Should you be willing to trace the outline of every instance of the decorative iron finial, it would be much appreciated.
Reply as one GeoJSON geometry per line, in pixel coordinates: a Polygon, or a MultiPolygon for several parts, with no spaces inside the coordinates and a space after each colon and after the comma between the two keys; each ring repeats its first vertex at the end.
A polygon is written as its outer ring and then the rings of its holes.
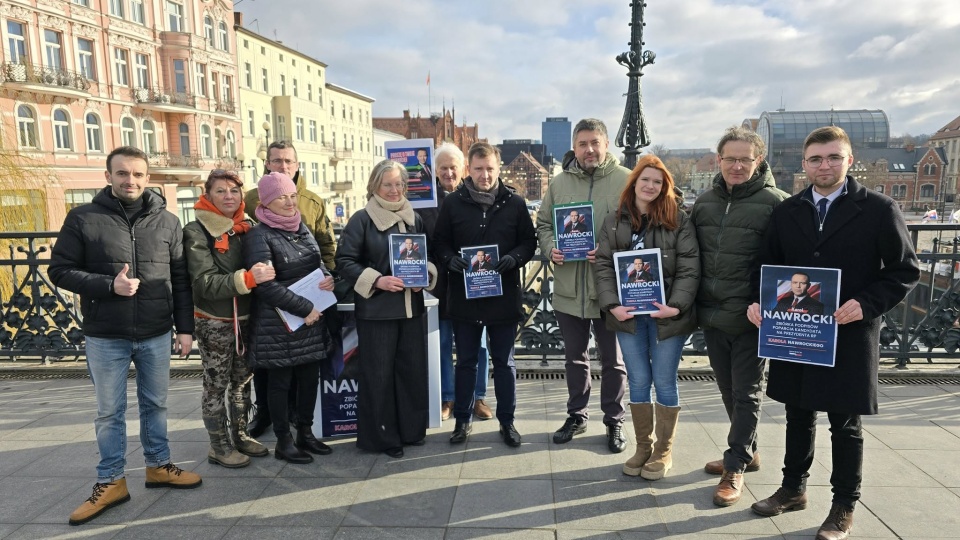
{"type": "Polygon", "coordinates": [[[616,61],[627,68],[629,81],[624,114],[615,141],[616,146],[624,149],[625,159],[625,166],[632,169],[635,165],[641,149],[649,145],[651,141],[643,113],[640,79],[643,67],[653,64],[656,56],[653,51],[643,51],[644,8],[648,5],[643,0],[635,0],[629,3],[632,7],[631,38],[629,43],[630,51],[622,53],[616,57],[616,61]]]}

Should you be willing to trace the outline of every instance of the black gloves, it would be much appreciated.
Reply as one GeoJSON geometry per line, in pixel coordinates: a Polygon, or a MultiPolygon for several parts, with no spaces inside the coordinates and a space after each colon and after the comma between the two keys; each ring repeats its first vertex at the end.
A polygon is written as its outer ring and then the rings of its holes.
{"type": "Polygon", "coordinates": [[[494,269],[497,272],[501,274],[508,272],[518,267],[518,262],[516,258],[510,255],[504,255],[495,266],[494,269]]]}
{"type": "Polygon", "coordinates": [[[449,259],[447,267],[450,271],[458,273],[462,273],[470,267],[470,263],[462,257],[454,256],[449,259]]]}

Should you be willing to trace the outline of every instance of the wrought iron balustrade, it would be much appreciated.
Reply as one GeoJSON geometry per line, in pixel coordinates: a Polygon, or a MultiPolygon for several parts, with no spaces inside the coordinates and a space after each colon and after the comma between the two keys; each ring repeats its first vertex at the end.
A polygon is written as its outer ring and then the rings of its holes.
{"type": "Polygon", "coordinates": [[[0,73],[4,82],[23,83],[29,83],[67,88],[87,92],[90,87],[90,80],[81,73],[60,68],[29,64],[8,62],[0,65],[0,73]]]}
{"type": "Polygon", "coordinates": [[[195,94],[188,92],[179,92],[171,91],[158,87],[150,88],[138,88],[134,89],[134,99],[139,103],[147,104],[152,103],[166,105],[181,105],[192,108],[196,108],[196,103],[197,99],[195,94]]]}
{"type": "Polygon", "coordinates": [[[153,153],[148,156],[148,162],[150,167],[165,168],[202,168],[205,163],[201,157],[196,155],[186,155],[166,153],[153,153]]]}

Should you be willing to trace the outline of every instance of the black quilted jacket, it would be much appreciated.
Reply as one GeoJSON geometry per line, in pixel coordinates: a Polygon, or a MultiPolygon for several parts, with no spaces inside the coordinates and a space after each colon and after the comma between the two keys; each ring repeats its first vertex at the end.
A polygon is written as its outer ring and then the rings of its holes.
{"type": "Polygon", "coordinates": [[[313,236],[302,223],[298,232],[292,233],[258,224],[246,234],[242,246],[244,266],[249,269],[257,262],[272,262],[276,272],[276,279],[259,284],[253,291],[248,352],[248,362],[252,368],[273,368],[294,366],[326,358],[326,350],[330,343],[328,331],[325,324],[304,325],[292,333],[288,331],[276,310],[278,308],[301,317],[309,315],[314,306],[310,301],[290,291],[287,287],[322,266],[320,250],[313,236]]]}

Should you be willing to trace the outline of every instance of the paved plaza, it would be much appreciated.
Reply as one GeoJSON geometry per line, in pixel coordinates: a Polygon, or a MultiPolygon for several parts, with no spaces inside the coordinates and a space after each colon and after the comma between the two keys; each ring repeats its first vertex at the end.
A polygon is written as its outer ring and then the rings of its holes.
{"type": "MultiPolygon", "coordinates": [[[[664,480],[653,482],[622,475],[621,464],[633,451],[632,441],[625,454],[610,455],[599,415],[592,417],[587,433],[562,446],[551,443],[551,434],[564,421],[565,385],[563,380],[519,380],[517,428],[524,437],[521,448],[508,448],[500,441],[495,420],[477,423],[468,444],[453,447],[447,441],[453,422],[429,431],[425,447],[408,447],[402,460],[356,450],[352,439],[335,440],[333,454],[308,465],[289,465],[270,457],[254,459],[250,468],[230,470],[206,463],[207,439],[199,411],[200,379],[173,379],[169,399],[169,433],[175,462],[202,475],[204,484],[196,490],[145,490],[134,386],[131,380],[128,415],[128,484],[133,500],[78,528],[66,525],[68,514],[90,494],[98,458],[92,422],[95,410],[93,390],[89,379],[0,380],[0,538],[203,538],[440,539],[516,538],[537,540],[686,538],[690,539],[811,538],[830,509],[830,438],[825,418],[821,418],[808,509],[770,519],[752,515],[749,504],[774,492],[779,483],[784,440],[784,412],[781,404],[767,400],[759,432],[763,469],[746,475],[744,499],[732,508],[716,508],[710,499],[718,478],[702,472],[704,462],[721,457],[727,422],[715,384],[707,380],[681,382],[681,412],[672,470],[664,480]]],[[[863,497],[855,515],[854,538],[960,538],[960,384],[886,385],[880,385],[881,415],[865,418],[865,457],[863,497]]]]}

